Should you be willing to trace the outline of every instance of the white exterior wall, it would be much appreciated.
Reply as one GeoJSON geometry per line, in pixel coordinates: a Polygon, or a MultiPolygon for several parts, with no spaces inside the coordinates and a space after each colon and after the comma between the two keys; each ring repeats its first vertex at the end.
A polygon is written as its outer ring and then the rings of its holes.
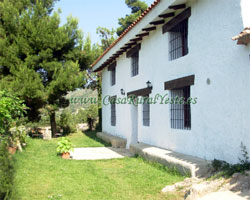
{"type": "MultiPolygon", "coordinates": [[[[191,106],[191,130],[178,130],[170,128],[170,105],[162,105],[160,104],[150,105],[150,126],[145,128],[142,124],[142,104],[138,108],[138,141],[206,159],[208,160],[219,159],[234,163],[238,162],[238,158],[241,154],[240,143],[243,142],[247,147],[250,153],[250,63],[249,59],[250,49],[250,45],[246,46],[240,46],[230,39],[244,29],[246,21],[241,18],[242,14],[241,3],[246,0],[195,0],[190,3],[192,10],[192,14],[189,20],[189,29],[188,40],[189,54],[186,56],[173,61],[169,61],[168,56],[168,33],[162,35],[162,26],[158,26],[157,30],[150,32],[150,36],[144,38],[141,44],[141,49],[139,53],[139,75],[131,78],[131,59],[127,58],[125,53],[117,59],[116,76],[116,84],[111,87],[110,80],[110,73],[107,68],[103,70],[102,75],[103,98],[106,95],[121,97],[125,97],[120,94],[120,89],[123,88],[126,93],[146,87],[146,83],[149,79],[153,85],[153,90],[149,97],[154,97],[157,93],[164,95],[170,92],[164,90],[164,82],[194,74],[195,76],[195,84],[191,88],[191,96],[199,98],[197,104],[191,106]],[[211,85],[206,84],[208,77],[211,81],[211,85]]],[[[116,105],[116,126],[111,126],[110,119],[110,105],[103,107],[103,131],[115,135],[128,139],[129,145],[132,130],[131,117],[131,105],[128,104],[124,105],[116,105]]]]}

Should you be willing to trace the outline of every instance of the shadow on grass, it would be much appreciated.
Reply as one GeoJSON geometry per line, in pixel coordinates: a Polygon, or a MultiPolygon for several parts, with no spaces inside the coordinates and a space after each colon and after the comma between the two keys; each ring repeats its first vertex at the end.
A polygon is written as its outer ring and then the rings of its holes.
{"type": "Polygon", "coordinates": [[[94,130],[87,130],[82,132],[84,133],[82,134],[86,134],[85,135],[93,140],[94,140],[102,144],[106,147],[111,147],[111,144],[104,141],[96,136],[96,135],[98,131],[94,130]]]}

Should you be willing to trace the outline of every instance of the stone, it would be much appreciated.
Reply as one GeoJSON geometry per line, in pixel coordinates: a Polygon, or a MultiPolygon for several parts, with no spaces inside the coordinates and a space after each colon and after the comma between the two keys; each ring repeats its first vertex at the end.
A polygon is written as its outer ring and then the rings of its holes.
{"type": "Polygon", "coordinates": [[[208,194],[216,191],[223,185],[224,181],[223,179],[218,179],[210,182],[208,181],[196,184],[195,184],[186,192],[185,196],[185,200],[193,200],[208,194]]]}
{"type": "Polygon", "coordinates": [[[162,190],[163,193],[171,192],[175,192],[176,190],[176,186],[174,185],[170,185],[172,186],[167,186],[164,188],[162,190]]]}
{"type": "Polygon", "coordinates": [[[146,144],[142,143],[139,143],[135,144],[131,144],[130,147],[130,152],[136,155],[136,154],[141,156],[148,160],[149,160],[160,163],[171,168],[173,168],[180,172],[181,174],[186,175],[193,177],[202,177],[206,176],[210,168],[210,162],[207,161],[202,159],[187,155],[171,151],[171,150],[164,149],[146,144]]]}
{"type": "Polygon", "coordinates": [[[100,132],[98,132],[97,135],[97,137],[108,143],[109,143],[113,146],[111,147],[118,148],[126,148],[126,146],[127,140],[123,138],[117,137],[119,136],[114,136],[106,133],[100,132]]]}

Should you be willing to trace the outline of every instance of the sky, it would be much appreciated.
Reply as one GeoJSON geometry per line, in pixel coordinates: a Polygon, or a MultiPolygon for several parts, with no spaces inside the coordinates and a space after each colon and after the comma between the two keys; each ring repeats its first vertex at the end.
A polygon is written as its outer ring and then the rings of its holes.
{"type": "MultiPolygon", "coordinates": [[[[61,0],[55,4],[55,9],[56,11],[59,7],[62,11],[61,15],[61,23],[64,24],[68,16],[71,15],[79,20],[79,27],[83,32],[85,37],[90,33],[92,43],[100,42],[99,37],[96,33],[96,28],[100,26],[103,27],[109,28],[109,29],[118,27],[118,18],[123,17],[127,14],[130,14],[131,10],[127,6],[125,3],[125,0],[61,0]]],[[[152,4],[154,0],[144,0],[148,5],[152,4]]]]}

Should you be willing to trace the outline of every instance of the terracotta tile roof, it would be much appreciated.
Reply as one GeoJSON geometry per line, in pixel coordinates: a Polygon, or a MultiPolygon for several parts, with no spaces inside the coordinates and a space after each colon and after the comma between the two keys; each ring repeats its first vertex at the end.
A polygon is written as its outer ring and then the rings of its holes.
{"type": "Polygon", "coordinates": [[[250,27],[245,28],[239,35],[238,35],[232,38],[234,40],[238,40],[237,44],[241,44],[246,45],[250,43],[250,27]]]}
{"type": "Polygon", "coordinates": [[[118,39],[111,44],[103,53],[91,66],[93,67],[108,53],[122,38],[137,24],[154,8],[160,1],[161,0],[156,0],[151,4],[152,5],[148,7],[147,10],[144,11],[130,26],[120,35],[118,39]]]}

